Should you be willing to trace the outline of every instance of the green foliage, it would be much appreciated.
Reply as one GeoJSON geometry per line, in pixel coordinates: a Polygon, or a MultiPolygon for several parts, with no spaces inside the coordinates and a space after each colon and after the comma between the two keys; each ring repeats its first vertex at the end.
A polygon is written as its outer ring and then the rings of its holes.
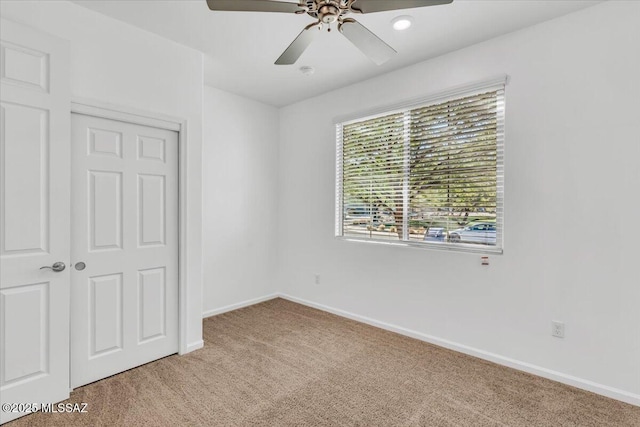
{"type": "Polygon", "coordinates": [[[387,212],[395,216],[396,225],[403,216],[403,187],[407,185],[410,227],[442,226],[448,229],[468,223],[473,219],[490,220],[496,216],[496,181],[497,155],[496,92],[483,94],[413,110],[407,113],[393,114],[343,126],[343,181],[344,203],[366,205],[373,212],[387,212]]]}

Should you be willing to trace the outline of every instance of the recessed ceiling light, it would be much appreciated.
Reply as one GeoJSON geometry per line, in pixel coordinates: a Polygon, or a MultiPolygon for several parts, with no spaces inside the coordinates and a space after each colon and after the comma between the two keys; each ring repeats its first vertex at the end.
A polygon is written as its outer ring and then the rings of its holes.
{"type": "Polygon", "coordinates": [[[313,67],[309,66],[303,66],[299,68],[299,70],[303,75],[308,76],[314,74],[315,70],[313,67]]]}
{"type": "Polygon", "coordinates": [[[391,20],[392,25],[395,30],[400,31],[408,29],[412,24],[413,19],[411,16],[407,15],[403,15],[395,17],[392,21],[391,20]]]}

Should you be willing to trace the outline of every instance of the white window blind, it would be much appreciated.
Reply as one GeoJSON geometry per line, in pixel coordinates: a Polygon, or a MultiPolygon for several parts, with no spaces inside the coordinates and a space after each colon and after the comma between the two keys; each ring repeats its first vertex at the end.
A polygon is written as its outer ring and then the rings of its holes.
{"type": "Polygon", "coordinates": [[[504,119],[504,86],[458,96],[452,99],[425,104],[367,118],[337,124],[336,235],[354,239],[404,243],[473,250],[500,251],[502,246],[502,219],[504,119]]]}

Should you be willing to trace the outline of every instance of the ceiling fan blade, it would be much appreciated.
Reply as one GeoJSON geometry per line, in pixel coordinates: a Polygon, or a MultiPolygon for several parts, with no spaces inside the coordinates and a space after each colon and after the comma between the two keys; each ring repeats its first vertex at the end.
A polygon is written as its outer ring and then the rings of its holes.
{"type": "Polygon", "coordinates": [[[274,12],[293,13],[306,10],[297,3],[281,2],[282,1],[259,0],[207,0],[207,4],[210,10],[217,11],[242,11],[249,12],[253,11],[258,12],[274,12]]]}
{"type": "Polygon", "coordinates": [[[317,23],[313,23],[305,28],[281,55],[275,62],[276,65],[289,65],[294,64],[297,60],[310,44],[319,32],[317,23]]]}
{"type": "Polygon", "coordinates": [[[358,22],[352,19],[345,19],[339,28],[340,32],[377,65],[381,65],[392,57],[397,52],[364,26],[358,22]]]}
{"type": "Polygon", "coordinates": [[[396,10],[431,6],[452,3],[453,0],[396,0],[392,1],[382,0],[356,0],[352,7],[352,10],[363,13],[371,13],[383,11],[396,10]]]}

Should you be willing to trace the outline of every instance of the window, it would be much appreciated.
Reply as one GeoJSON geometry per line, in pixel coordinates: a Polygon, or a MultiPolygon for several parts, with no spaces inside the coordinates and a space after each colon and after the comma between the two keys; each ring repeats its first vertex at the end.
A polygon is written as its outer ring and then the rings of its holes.
{"type": "Polygon", "coordinates": [[[504,83],[504,79],[499,84],[485,85],[474,90],[456,91],[455,96],[439,96],[437,100],[421,103],[360,119],[341,121],[337,126],[336,236],[360,240],[392,242],[455,249],[501,252],[502,233],[504,83]]]}

